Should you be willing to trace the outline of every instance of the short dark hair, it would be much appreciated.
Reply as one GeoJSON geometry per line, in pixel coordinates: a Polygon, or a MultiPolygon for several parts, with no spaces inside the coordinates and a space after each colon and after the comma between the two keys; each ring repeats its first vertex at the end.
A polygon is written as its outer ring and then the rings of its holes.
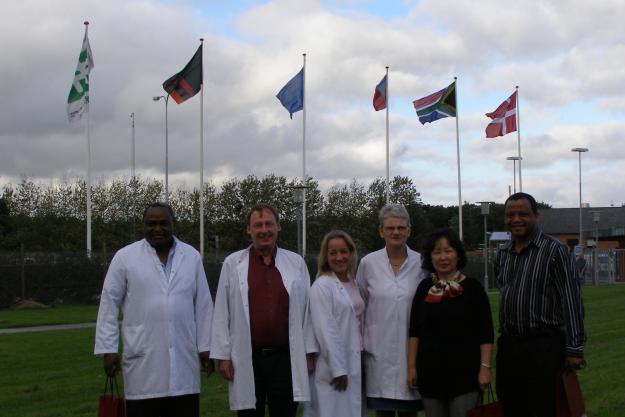
{"type": "Polygon", "coordinates": [[[249,211],[247,215],[247,222],[248,226],[250,223],[251,215],[255,212],[261,212],[261,214],[263,210],[267,210],[271,212],[273,215],[278,225],[280,222],[278,213],[276,209],[272,206],[268,204],[263,203],[259,203],[259,204],[254,205],[249,211]]]}
{"type": "Polygon", "coordinates": [[[145,218],[147,213],[149,209],[154,208],[163,208],[168,210],[171,216],[173,224],[176,224],[176,220],[173,208],[168,204],[163,202],[155,202],[150,204],[145,208],[145,209],[143,213],[142,221],[145,222],[145,218]]]}
{"type": "Polygon", "coordinates": [[[457,233],[453,230],[449,228],[441,228],[430,234],[424,244],[422,254],[423,255],[422,268],[432,273],[436,272],[432,263],[432,259],[431,254],[435,247],[438,240],[442,238],[447,239],[451,247],[456,251],[458,259],[457,265],[457,269],[461,270],[466,266],[467,260],[466,252],[464,246],[457,233]]]}
{"type": "Polygon", "coordinates": [[[509,196],[506,200],[504,204],[504,209],[505,207],[509,201],[514,200],[514,201],[524,199],[528,200],[529,203],[534,214],[538,214],[538,207],[537,203],[535,199],[532,195],[522,192],[518,192],[509,196]]]}

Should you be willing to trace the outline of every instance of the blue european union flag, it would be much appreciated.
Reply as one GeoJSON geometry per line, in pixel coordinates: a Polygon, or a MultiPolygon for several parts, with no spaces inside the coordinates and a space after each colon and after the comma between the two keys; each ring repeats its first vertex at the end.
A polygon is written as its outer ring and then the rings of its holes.
{"type": "Polygon", "coordinates": [[[284,107],[289,111],[292,120],[292,114],[303,109],[304,91],[304,68],[297,73],[279,92],[276,96],[284,107]]]}

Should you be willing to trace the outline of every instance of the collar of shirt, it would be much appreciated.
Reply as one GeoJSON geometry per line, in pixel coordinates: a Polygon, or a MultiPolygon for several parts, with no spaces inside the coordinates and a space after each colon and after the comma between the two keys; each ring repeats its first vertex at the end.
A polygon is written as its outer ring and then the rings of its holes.
{"type": "Polygon", "coordinates": [[[170,279],[171,272],[176,246],[176,239],[172,237],[173,241],[173,242],[168,254],[168,256],[166,264],[162,264],[163,270],[168,280],[170,279]]]}
{"type": "Polygon", "coordinates": [[[269,265],[265,264],[264,256],[252,245],[251,247],[250,245],[250,259],[258,261],[258,263],[262,265],[267,267],[271,267],[275,266],[275,259],[277,252],[277,246],[274,246],[274,248],[271,255],[271,261],[269,265]]]}
{"type": "MultiPolygon", "coordinates": [[[[412,250],[407,246],[405,246],[406,255],[406,259],[402,264],[401,266],[412,264],[415,260],[418,254],[418,253],[412,250]]],[[[386,246],[383,248],[384,256],[385,256],[387,260],[389,265],[391,264],[390,259],[388,256],[388,252],[386,246]]]]}

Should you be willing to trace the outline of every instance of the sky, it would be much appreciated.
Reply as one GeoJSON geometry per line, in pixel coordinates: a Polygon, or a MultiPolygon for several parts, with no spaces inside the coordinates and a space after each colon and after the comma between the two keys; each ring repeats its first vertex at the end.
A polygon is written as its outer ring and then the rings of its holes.
{"type": "MultiPolygon", "coordinates": [[[[498,139],[485,139],[486,116],[519,87],[520,133],[523,190],[554,207],[577,207],[579,203],[578,155],[571,147],[590,148],[582,157],[582,201],[596,207],[625,204],[625,182],[620,172],[625,164],[625,40],[625,2],[614,0],[511,1],[503,0],[278,1],[177,0],[4,0],[3,23],[0,27],[0,77],[4,84],[0,106],[0,185],[16,184],[25,176],[48,185],[86,177],[86,118],[70,125],[65,108],[84,33],[83,21],[89,20],[89,37],[95,65],[90,76],[90,129],[93,182],[130,176],[132,132],[130,114],[135,114],[136,172],[144,178],[165,179],[165,106],[151,97],[164,94],[161,83],[184,67],[204,37],[204,178],[218,186],[230,177],[280,175],[295,179],[302,176],[302,112],[295,113],[292,120],[274,95],[301,69],[306,52],[306,171],[325,189],[357,179],[361,184],[386,175],[385,111],[373,111],[373,91],[389,65],[390,174],[410,177],[426,204],[458,205],[456,119],[448,118],[424,125],[419,124],[411,102],[441,89],[458,77],[457,88],[462,201],[504,201],[513,185],[513,163],[505,158],[518,155],[516,131],[498,139]]],[[[200,165],[200,94],[179,105],[172,100],[168,103],[170,187],[198,187],[200,165]]]]}

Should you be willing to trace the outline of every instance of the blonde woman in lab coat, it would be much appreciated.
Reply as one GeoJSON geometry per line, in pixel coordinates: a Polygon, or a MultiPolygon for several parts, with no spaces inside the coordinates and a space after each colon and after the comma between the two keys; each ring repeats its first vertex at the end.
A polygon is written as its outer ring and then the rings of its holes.
{"type": "Polygon", "coordinates": [[[357,255],[355,244],[349,235],[343,231],[335,230],[327,234],[322,241],[318,264],[317,278],[311,288],[309,295],[310,329],[313,334],[317,353],[315,371],[311,378],[311,402],[305,406],[305,416],[324,417],[359,417],[363,415],[361,358],[362,342],[362,321],[364,309],[364,303],[354,280],[357,255]]]}

